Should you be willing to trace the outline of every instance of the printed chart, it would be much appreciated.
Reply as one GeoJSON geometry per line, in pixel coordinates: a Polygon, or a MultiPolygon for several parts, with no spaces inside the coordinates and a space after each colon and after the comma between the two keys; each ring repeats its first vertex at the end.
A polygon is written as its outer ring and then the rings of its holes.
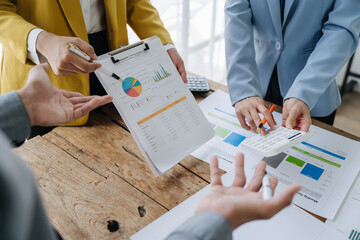
{"type": "MultiPolygon", "coordinates": [[[[245,139],[256,135],[254,133],[243,129],[237,119],[234,109],[231,105],[229,95],[221,91],[217,91],[211,95],[199,104],[205,115],[212,126],[216,134],[213,138],[201,147],[192,153],[192,155],[209,163],[211,156],[216,155],[219,160],[219,166],[222,170],[229,171],[234,168],[234,159],[237,152],[243,152],[245,155],[245,163],[255,166],[257,162],[262,160],[266,162],[269,175],[277,177],[279,181],[277,192],[278,193],[288,185],[294,183],[301,184],[302,188],[295,198],[294,202],[300,206],[323,217],[330,218],[334,217],[352,182],[356,175],[357,171],[360,167],[359,160],[354,158],[358,144],[357,142],[340,136],[314,126],[312,126],[312,131],[318,132],[315,136],[277,155],[270,157],[264,157],[248,149],[243,148],[241,144],[245,139]]],[[[273,113],[274,117],[277,122],[281,123],[281,114],[273,113]]]]}
{"type": "Polygon", "coordinates": [[[108,54],[101,55],[98,61],[111,72],[115,73],[125,81],[114,81],[113,77],[101,72],[96,73],[105,89],[113,98],[113,102],[134,138],[154,174],[158,176],[164,173],[212,137],[214,133],[191,93],[183,82],[177,70],[163,46],[159,38],[146,39],[147,51],[144,50],[144,45],[140,44],[126,50],[121,51],[110,58],[108,54]],[[114,63],[114,59],[120,60],[114,63]]]}
{"type": "Polygon", "coordinates": [[[140,96],[140,95],[142,91],[142,86],[141,84],[136,78],[132,77],[128,77],[126,78],[125,78],[122,84],[122,87],[124,91],[128,96],[132,97],[136,97],[140,96]]]}
{"type": "Polygon", "coordinates": [[[154,71],[154,75],[153,78],[155,82],[158,82],[172,75],[172,74],[165,70],[163,66],[160,64],[159,63],[160,70],[158,71],[154,71]]]}

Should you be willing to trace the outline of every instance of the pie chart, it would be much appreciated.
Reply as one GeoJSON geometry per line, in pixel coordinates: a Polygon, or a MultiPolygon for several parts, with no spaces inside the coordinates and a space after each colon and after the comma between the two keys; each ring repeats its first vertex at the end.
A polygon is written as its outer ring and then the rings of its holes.
{"type": "Polygon", "coordinates": [[[136,78],[132,77],[128,77],[126,78],[125,78],[122,84],[122,87],[124,91],[128,96],[132,97],[136,97],[140,96],[140,95],[142,91],[142,86],[141,84],[136,78]]]}

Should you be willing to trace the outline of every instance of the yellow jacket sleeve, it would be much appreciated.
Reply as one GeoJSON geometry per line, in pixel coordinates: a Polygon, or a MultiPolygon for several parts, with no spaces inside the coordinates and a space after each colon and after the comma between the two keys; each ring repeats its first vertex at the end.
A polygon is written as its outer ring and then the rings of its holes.
{"type": "Polygon", "coordinates": [[[160,38],[163,44],[173,43],[169,33],[165,28],[163,23],[160,18],[159,13],[151,3],[150,0],[127,0],[127,16],[129,25],[139,37],[140,39],[144,39],[156,35],[160,38]]]}
{"type": "Polygon", "coordinates": [[[26,21],[23,17],[19,16],[16,12],[17,10],[16,6],[11,2],[13,1],[0,0],[0,41],[21,63],[25,64],[27,57],[27,38],[29,33],[32,29],[36,28],[36,26],[26,21]]]}

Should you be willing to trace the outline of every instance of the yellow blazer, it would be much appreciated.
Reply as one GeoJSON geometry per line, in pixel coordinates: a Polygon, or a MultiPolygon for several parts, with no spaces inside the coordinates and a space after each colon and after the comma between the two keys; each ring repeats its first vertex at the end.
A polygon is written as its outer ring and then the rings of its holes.
{"type": "MultiPolygon", "coordinates": [[[[78,37],[88,42],[87,34],[81,8],[80,1],[76,0],[24,0],[20,1],[8,0],[0,0],[0,41],[3,45],[3,55],[1,60],[0,77],[0,94],[19,89],[25,86],[29,70],[35,65],[27,59],[27,37],[30,31],[35,28],[40,28],[57,35],[78,37]]],[[[172,43],[171,37],[164,27],[162,22],[156,9],[151,5],[150,0],[104,0],[105,6],[109,44],[111,51],[118,48],[123,44],[128,45],[127,24],[132,28],[141,39],[156,35],[161,39],[163,44],[172,43]]],[[[49,75],[51,80],[54,85],[59,88],[71,91],[76,91],[88,96],[89,94],[89,74],[81,74],[69,76],[56,76],[50,68],[49,75]]],[[[69,125],[84,125],[87,121],[88,115],[71,122],[69,125]]]]}

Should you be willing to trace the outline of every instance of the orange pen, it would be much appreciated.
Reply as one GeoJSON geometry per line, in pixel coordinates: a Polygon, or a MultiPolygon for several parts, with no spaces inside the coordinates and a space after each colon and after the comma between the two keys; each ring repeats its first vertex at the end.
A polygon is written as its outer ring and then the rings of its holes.
{"type": "MultiPolygon", "coordinates": [[[[263,127],[266,122],[265,116],[261,121],[261,122],[258,127],[257,130],[258,131],[263,127]]],[[[271,115],[274,110],[275,108],[275,106],[276,105],[272,104],[269,110],[269,111],[271,115]]]]}

